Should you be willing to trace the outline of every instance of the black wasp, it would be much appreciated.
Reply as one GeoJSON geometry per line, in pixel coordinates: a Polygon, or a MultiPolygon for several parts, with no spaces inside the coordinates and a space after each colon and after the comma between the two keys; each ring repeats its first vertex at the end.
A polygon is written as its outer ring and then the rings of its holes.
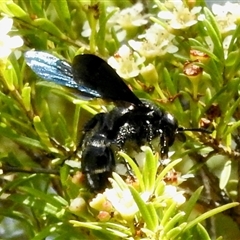
{"type": "Polygon", "coordinates": [[[96,114],[85,126],[83,130],[83,136],[79,146],[82,151],[82,160],[81,165],[83,174],[85,174],[87,183],[91,190],[96,191],[103,190],[106,186],[108,182],[108,178],[115,168],[115,162],[114,149],[122,149],[127,141],[131,141],[140,146],[147,142],[151,147],[151,142],[154,138],[159,137],[160,146],[160,154],[162,159],[167,157],[169,149],[173,144],[177,133],[185,131],[196,131],[209,133],[209,131],[199,128],[186,129],[178,126],[177,120],[171,115],[165,112],[153,103],[145,100],[141,100],[132,92],[115,71],[112,67],[107,64],[103,59],[91,54],[84,54],[75,56],[72,65],[47,53],[39,51],[27,51],[25,55],[26,62],[37,75],[44,79],[72,88],[78,89],[81,95],[91,98],[100,97],[114,102],[116,106],[109,112],[96,114]]]}

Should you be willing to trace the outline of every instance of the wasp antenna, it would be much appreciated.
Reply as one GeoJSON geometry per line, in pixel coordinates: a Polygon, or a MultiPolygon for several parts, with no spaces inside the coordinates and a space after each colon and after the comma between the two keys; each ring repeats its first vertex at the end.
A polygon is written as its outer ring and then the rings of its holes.
{"type": "Polygon", "coordinates": [[[207,129],[201,128],[187,128],[179,127],[177,130],[177,132],[183,132],[188,131],[197,132],[201,132],[211,134],[212,132],[212,131],[207,129]]]}

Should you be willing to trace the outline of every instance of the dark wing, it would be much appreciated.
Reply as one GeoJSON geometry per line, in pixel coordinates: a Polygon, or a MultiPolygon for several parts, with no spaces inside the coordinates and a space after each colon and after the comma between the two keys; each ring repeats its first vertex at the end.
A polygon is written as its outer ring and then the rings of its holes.
{"type": "Polygon", "coordinates": [[[125,102],[132,103],[136,105],[141,105],[142,103],[134,94],[128,87],[112,67],[106,62],[100,58],[95,55],[89,54],[85,54],[81,55],[77,55],[74,59],[72,65],[72,71],[75,82],[82,86],[84,86],[90,89],[99,93],[103,99],[115,101],[125,102]]]}
{"type": "Polygon", "coordinates": [[[39,51],[27,51],[24,56],[25,56],[26,62],[29,67],[41,78],[64,86],[72,88],[77,89],[81,92],[84,97],[88,97],[90,98],[97,97],[101,97],[99,93],[96,91],[88,88],[83,85],[79,85],[73,78],[72,69],[71,65],[65,61],[61,60],[58,58],[48,53],[39,51]]]}

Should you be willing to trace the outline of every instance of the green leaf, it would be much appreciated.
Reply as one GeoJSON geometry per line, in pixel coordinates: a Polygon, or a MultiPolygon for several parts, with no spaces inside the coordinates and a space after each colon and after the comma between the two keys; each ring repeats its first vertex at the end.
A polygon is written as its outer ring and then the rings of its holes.
{"type": "MultiPolygon", "coordinates": [[[[167,68],[165,66],[163,69],[163,78],[166,85],[167,89],[171,95],[171,96],[175,96],[178,92],[176,88],[176,86],[171,78],[171,76],[167,68]]],[[[171,105],[172,108],[174,108],[173,112],[174,111],[175,111],[180,114],[177,115],[181,115],[182,111],[183,112],[181,103],[180,102],[178,98],[177,97],[174,101],[174,105],[171,105]]]]}
{"type": "Polygon", "coordinates": [[[218,25],[215,18],[211,12],[208,8],[204,7],[203,10],[205,14],[206,18],[202,23],[203,23],[203,25],[207,31],[207,36],[210,36],[213,42],[214,46],[214,51],[220,60],[220,61],[224,59],[223,52],[222,43],[221,39],[222,40],[221,34],[219,30],[218,25]]]}
{"type": "Polygon", "coordinates": [[[61,137],[64,141],[64,143],[65,147],[68,149],[69,152],[70,150],[74,151],[76,150],[76,146],[72,139],[70,134],[67,128],[67,123],[64,117],[60,112],[58,115],[57,122],[57,126],[56,130],[61,137]],[[61,131],[58,130],[61,129],[61,131]]]}
{"type": "Polygon", "coordinates": [[[165,227],[168,223],[169,221],[175,214],[177,206],[177,204],[174,200],[169,207],[165,210],[163,217],[160,223],[160,227],[161,226],[165,227]]]}
{"type": "Polygon", "coordinates": [[[185,215],[182,220],[182,222],[187,221],[195,206],[200,196],[203,189],[203,187],[199,187],[191,196],[189,200],[185,203],[182,209],[185,213],[185,215]]]}
{"type": "Polygon", "coordinates": [[[147,207],[150,215],[152,218],[153,225],[156,230],[159,225],[159,219],[157,209],[154,203],[150,202],[147,204],[147,207]]]}
{"type": "Polygon", "coordinates": [[[228,209],[233,208],[239,205],[239,203],[235,202],[227,204],[226,204],[222,206],[216,208],[208,211],[202,214],[198,217],[188,223],[187,226],[183,229],[183,233],[184,232],[190,229],[199,223],[205,220],[206,219],[211,217],[219,213],[227,210],[228,209]]]}
{"type": "Polygon", "coordinates": [[[52,22],[47,19],[43,18],[39,18],[35,20],[34,19],[33,25],[34,23],[34,26],[41,28],[41,30],[45,31],[51,35],[52,35],[61,39],[65,39],[66,37],[56,25],[52,22]]]}
{"type": "Polygon", "coordinates": [[[150,212],[148,205],[144,202],[144,201],[139,194],[133,187],[129,186],[129,188],[136,203],[138,207],[143,219],[146,224],[146,227],[150,230],[154,231],[155,230],[157,226],[156,225],[155,226],[156,222],[154,219],[157,219],[155,218],[156,217],[152,218],[151,213],[152,215],[152,208],[150,212]]]}
{"type": "Polygon", "coordinates": [[[170,240],[174,239],[172,240],[176,239],[179,239],[179,235],[181,240],[182,233],[182,229],[186,226],[187,223],[183,223],[179,225],[180,226],[175,227],[168,232],[166,234],[167,239],[172,239],[170,240]]]}
{"type": "Polygon", "coordinates": [[[154,157],[152,150],[149,148],[151,147],[144,147],[144,151],[146,155],[146,158],[142,173],[144,185],[145,186],[145,190],[151,192],[153,191],[155,185],[155,181],[157,170],[157,159],[155,155],[154,157]]]}
{"type": "MultiPolygon", "coordinates": [[[[49,208],[56,209],[56,212],[63,208],[63,207],[68,205],[68,203],[63,198],[59,196],[46,193],[43,192],[39,190],[35,189],[31,187],[24,186],[20,186],[19,189],[27,193],[27,194],[32,196],[36,198],[34,199],[39,199],[45,203],[47,203],[49,208]]],[[[54,215],[54,212],[53,213],[54,215]]]]}
{"type": "Polygon", "coordinates": [[[211,240],[211,239],[205,228],[199,223],[198,225],[197,223],[196,229],[199,236],[198,235],[199,239],[204,240],[211,240]]]}
{"type": "Polygon", "coordinates": [[[10,139],[11,139],[16,142],[21,144],[26,147],[33,148],[44,149],[43,145],[38,141],[38,140],[26,137],[22,135],[17,134],[12,128],[8,128],[5,124],[1,123],[0,126],[0,134],[10,139]]]}
{"type": "MultiPolygon", "coordinates": [[[[17,227],[23,227],[24,230],[27,235],[28,236],[32,238],[35,234],[35,230],[33,225],[32,222],[33,220],[29,214],[26,214],[21,211],[17,211],[11,208],[11,209],[2,208],[1,210],[0,208],[0,215],[1,217],[5,217],[8,219],[10,218],[19,222],[21,225],[17,227]]],[[[3,222],[1,222],[1,223],[4,228],[3,223],[3,222]]],[[[13,224],[13,222],[10,223],[13,224]]],[[[2,236],[4,236],[3,234],[2,236]]],[[[9,225],[9,222],[8,223],[9,225]]]]}
{"type": "Polygon", "coordinates": [[[219,185],[220,189],[224,189],[229,181],[230,176],[231,174],[232,166],[232,162],[230,161],[226,161],[226,164],[225,162],[224,167],[222,171],[220,176],[220,180],[219,185]]]}
{"type": "Polygon", "coordinates": [[[167,233],[173,229],[176,227],[174,226],[179,226],[179,222],[182,218],[183,220],[183,218],[185,214],[184,212],[180,212],[178,213],[174,216],[173,217],[173,218],[169,220],[169,222],[165,224],[164,228],[164,232],[167,233]]]}
{"type": "Polygon", "coordinates": [[[62,27],[63,27],[67,30],[71,24],[71,17],[70,12],[68,6],[68,1],[66,0],[62,0],[58,1],[52,1],[53,4],[56,11],[57,11],[58,15],[61,20],[62,27]]]}
{"type": "Polygon", "coordinates": [[[138,180],[139,182],[140,188],[144,191],[145,188],[143,180],[143,176],[135,161],[131,158],[125,153],[121,151],[117,153],[119,154],[119,155],[125,159],[130,166],[134,174],[138,180]]]}
{"type": "Polygon", "coordinates": [[[234,50],[236,51],[229,52],[228,56],[225,63],[226,68],[225,70],[225,74],[226,78],[230,80],[236,76],[236,72],[237,72],[240,66],[240,51],[238,50],[234,50]]]}
{"type": "Polygon", "coordinates": [[[28,14],[17,4],[16,4],[12,1],[1,1],[1,4],[5,5],[5,7],[4,5],[2,9],[2,7],[0,4],[0,8],[1,10],[4,9],[5,13],[6,13],[12,16],[13,17],[17,17],[28,22],[31,21],[31,20],[28,14]]]}
{"type": "Polygon", "coordinates": [[[29,6],[35,14],[37,14],[38,17],[43,17],[44,15],[44,9],[42,3],[38,1],[34,0],[29,0],[29,2],[30,6],[29,6]]]}
{"type": "Polygon", "coordinates": [[[39,101],[38,104],[42,104],[38,107],[41,108],[41,112],[45,113],[43,114],[42,115],[41,120],[43,121],[44,125],[47,129],[48,132],[50,136],[54,136],[54,125],[52,119],[51,113],[49,107],[48,101],[44,98],[44,99],[41,100],[43,101],[39,101]]]}
{"type": "Polygon", "coordinates": [[[54,232],[58,232],[56,231],[61,228],[63,224],[62,222],[58,222],[60,223],[55,223],[45,227],[43,230],[36,234],[35,235],[31,240],[40,240],[44,239],[49,236],[51,236],[54,232]]]}
{"type": "Polygon", "coordinates": [[[32,109],[31,106],[31,87],[27,84],[23,87],[22,92],[22,99],[24,106],[26,110],[26,111],[30,111],[32,109]]]}
{"type": "Polygon", "coordinates": [[[41,140],[41,142],[53,152],[54,152],[58,153],[59,151],[55,148],[53,147],[49,137],[49,135],[46,128],[45,127],[39,116],[35,116],[33,120],[34,128],[35,126],[36,131],[38,134],[41,140]]]}
{"type": "MultiPolygon", "coordinates": [[[[100,16],[99,17],[99,30],[97,33],[96,38],[96,42],[98,46],[99,50],[99,52],[103,55],[105,55],[105,46],[108,42],[106,40],[106,31],[109,29],[106,29],[106,25],[108,21],[117,11],[117,9],[115,9],[109,13],[106,14],[106,10],[105,9],[106,7],[104,3],[102,2],[99,7],[101,12],[100,16]]],[[[112,31],[114,31],[113,29],[112,31]]],[[[114,42],[116,42],[115,40],[114,42]]]]}
{"type": "Polygon", "coordinates": [[[229,53],[227,58],[225,62],[226,67],[232,67],[236,64],[237,66],[239,63],[239,59],[240,51],[238,50],[234,51],[233,51],[229,53]]]}
{"type": "Polygon", "coordinates": [[[129,227],[124,226],[124,225],[112,223],[110,222],[103,223],[97,222],[83,222],[72,220],[68,221],[75,227],[82,227],[94,230],[102,231],[101,232],[109,235],[109,234],[114,237],[115,236],[116,238],[116,236],[120,237],[124,239],[131,235],[131,232],[129,231],[129,227]]]}

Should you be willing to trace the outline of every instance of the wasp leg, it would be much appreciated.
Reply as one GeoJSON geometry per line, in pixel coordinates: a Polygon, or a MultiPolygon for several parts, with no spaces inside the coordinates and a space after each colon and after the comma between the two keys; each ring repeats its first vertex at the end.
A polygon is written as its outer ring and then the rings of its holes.
{"type": "Polygon", "coordinates": [[[169,146],[169,142],[167,137],[165,133],[164,135],[164,132],[163,132],[160,137],[160,143],[161,147],[160,152],[161,160],[166,159],[168,158],[169,146]]]}

